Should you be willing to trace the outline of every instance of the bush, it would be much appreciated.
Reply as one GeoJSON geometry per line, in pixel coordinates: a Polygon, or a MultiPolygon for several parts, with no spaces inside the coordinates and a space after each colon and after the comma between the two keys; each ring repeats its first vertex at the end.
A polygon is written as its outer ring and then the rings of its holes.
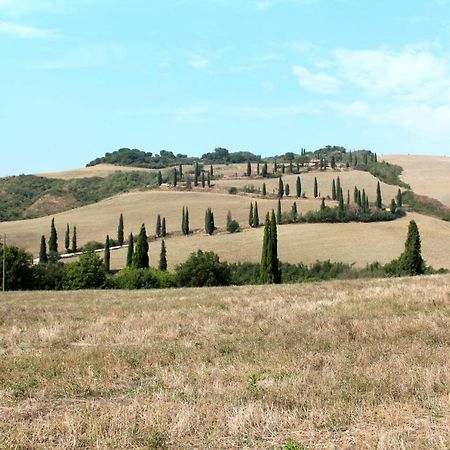
{"type": "Polygon", "coordinates": [[[127,267],[116,274],[111,281],[111,287],[117,289],[127,289],[131,290],[136,289],[145,289],[168,288],[176,286],[175,279],[175,274],[164,271],[160,271],[153,268],[138,268],[127,267]]]}
{"type": "Polygon", "coordinates": [[[228,225],[227,227],[227,231],[231,233],[239,232],[240,231],[240,227],[238,222],[236,220],[232,220],[228,225]]]}
{"type": "Polygon", "coordinates": [[[229,285],[231,280],[231,275],[230,268],[227,263],[221,262],[218,255],[213,252],[204,252],[200,250],[191,254],[188,260],[176,267],[177,284],[180,286],[192,287],[215,286],[222,286],[229,285]]]}
{"type": "Polygon", "coordinates": [[[228,193],[231,194],[237,194],[238,190],[236,187],[232,186],[228,188],[228,193]]]}
{"type": "Polygon", "coordinates": [[[68,290],[89,289],[97,288],[98,289],[105,287],[106,279],[106,273],[102,259],[92,251],[88,251],[80,256],[80,260],[78,262],[67,264],[65,267],[64,280],[63,288],[68,290]]]}
{"type": "MultiPolygon", "coordinates": [[[[5,286],[6,290],[26,290],[32,288],[32,255],[19,247],[13,246],[8,246],[6,252],[5,259],[6,257],[6,281],[5,286]]],[[[3,270],[3,247],[0,246],[0,275],[3,270]]]]}
{"type": "Polygon", "coordinates": [[[34,290],[62,290],[64,283],[64,265],[60,263],[54,264],[51,263],[47,264],[38,264],[32,267],[33,287],[34,290]]]}

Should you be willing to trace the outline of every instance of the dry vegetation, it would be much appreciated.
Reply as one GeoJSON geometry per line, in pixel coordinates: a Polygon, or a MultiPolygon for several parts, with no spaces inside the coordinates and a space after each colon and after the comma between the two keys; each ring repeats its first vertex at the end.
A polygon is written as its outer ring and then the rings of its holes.
{"type": "Polygon", "coordinates": [[[413,191],[439,200],[450,208],[450,191],[449,187],[450,177],[450,158],[436,156],[386,155],[382,158],[391,163],[402,166],[404,169],[401,179],[410,185],[413,191]]]}
{"type": "Polygon", "coordinates": [[[448,449],[450,445],[449,385],[450,301],[449,276],[294,285],[159,291],[8,293],[0,298],[0,447],[25,449],[146,448],[280,448],[288,439],[302,444],[308,449],[448,449]]]}

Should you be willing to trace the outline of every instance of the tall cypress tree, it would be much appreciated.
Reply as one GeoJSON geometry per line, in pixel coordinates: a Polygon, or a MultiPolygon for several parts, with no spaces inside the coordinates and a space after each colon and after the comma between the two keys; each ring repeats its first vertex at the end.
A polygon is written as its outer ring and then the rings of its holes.
{"type": "Polygon", "coordinates": [[[365,212],[369,212],[370,208],[369,198],[367,194],[365,200],[365,212]]]}
{"type": "Polygon", "coordinates": [[[318,196],[318,184],[317,177],[315,177],[314,180],[314,197],[317,198],[318,196]]]}
{"type": "Polygon", "coordinates": [[[118,230],[117,234],[118,240],[118,244],[122,247],[124,243],[124,228],[123,215],[121,212],[119,219],[118,230]]]}
{"type": "Polygon", "coordinates": [[[390,205],[390,211],[393,215],[394,214],[396,213],[397,205],[394,199],[392,199],[390,205]]]}
{"type": "Polygon", "coordinates": [[[230,210],[228,210],[226,218],[226,225],[227,231],[232,221],[232,215],[230,210]]]}
{"type": "Polygon", "coordinates": [[[166,237],[167,233],[166,224],[166,219],[164,216],[162,220],[161,231],[161,235],[162,237],[166,237]]]}
{"type": "Polygon", "coordinates": [[[205,180],[205,175],[203,170],[201,173],[201,182],[202,188],[205,188],[206,185],[205,180]]]}
{"type": "Polygon", "coordinates": [[[183,176],[183,169],[182,164],[179,164],[179,179],[182,180],[183,176]]]}
{"type": "Polygon", "coordinates": [[[209,189],[211,186],[211,177],[209,171],[207,174],[207,185],[209,189]]]}
{"type": "Polygon", "coordinates": [[[250,207],[248,221],[249,226],[253,226],[253,202],[251,202],[250,207]]]}
{"type": "Polygon", "coordinates": [[[128,240],[128,246],[127,257],[126,266],[128,267],[132,266],[133,262],[134,250],[134,238],[132,233],[130,233],[128,240]]]}
{"type": "Polygon", "coordinates": [[[351,205],[350,204],[350,189],[348,189],[347,194],[347,206],[351,205]]]}
{"type": "Polygon", "coordinates": [[[190,234],[189,214],[189,212],[188,207],[186,207],[185,214],[185,234],[188,235],[190,234]]]}
{"type": "Polygon", "coordinates": [[[364,211],[366,210],[366,195],[364,187],[362,191],[361,204],[363,205],[361,205],[364,211]]]}
{"type": "Polygon", "coordinates": [[[340,188],[339,198],[338,213],[339,218],[343,218],[345,214],[344,199],[343,195],[342,188],[340,188]]]}
{"type": "Polygon", "coordinates": [[[186,222],[185,213],[185,209],[183,206],[182,211],[182,218],[181,229],[183,234],[186,235],[186,222]]]}
{"type": "Polygon", "coordinates": [[[263,177],[267,177],[268,175],[268,168],[267,161],[264,161],[263,169],[262,171],[262,175],[263,177]]]}
{"type": "Polygon", "coordinates": [[[383,208],[382,207],[382,201],[381,190],[380,183],[378,180],[377,184],[376,199],[376,207],[379,209],[383,208]]]}
{"type": "Polygon", "coordinates": [[[158,186],[161,186],[162,182],[162,175],[161,171],[158,171],[157,176],[157,180],[158,186]]]}
{"type": "Polygon", "coordinates": [[[278,199],[277,210],[276,220],[278,224],[281,224],[282,222],[282,214],[281,203],[280,199],[278,199]]]}
{"type": "Polygon", "coordinates": [[[104,266],[107,273],[111,272],[110,271],[110,242],[109,235],[107,235],[106,238],[104,252],[104,266]]]}
{"type": "Polygon", "coordinates": [[[47,249],[46,241],[45,236],[42,236],[41,239],[39,257],[39,262],[40,264],[44,264],[48,262],[47,249]]]}
{"type": "Polygon", "coordinates": [[[281,175],[279,178],[278,194],[278,198],[280,199],[283,198],[284,194],[284,186],[283,181],[281,175]]]}
{"type": "Polygon", "coordinates": [[[357,204],[358,204],[358,190],[356,186],[354,188],[354,203],[357,204]]]}
{"type": "Polygon", "coordinates": [[[272,249],[271,254],[271,272],[272,282],[277,284],[281,283],[281,272],[279,268],[278,251],[277,252],[278,247],[277,238],[277,225],[275,215],[272,210],[271,218],[270,235],[270,240],[272,249]]]}
{"type": "Polygon", "coordinates": [[[261,163],[257,162],[257,175],[260,175],[260,164],[261,163]]]}
{"type": "Polygon", "coordinates": [[[262,195],[265,196],[267,195],[266,184],[267,183],[263,183],[262,188],[262,195]]]}
{"type": "Polygon", "coordinates": [[[332,199],[335,200],[336,200],[337,196],[336,195],[336,185],[335,180],[333,177],[332,184],[332,199]]]}
{"type": "Polygon", "coordinates": [[[340,178],[338,175],[336,185],[336,199],[339,201],[342,192],[340,178]]]}
{"type": "Polygon", "coordinates": [[[335,169],[336,167],[335,157],[333,154],[331,157],[331,162],[330,164],[332,169],[335,169]]]}
{"type": "Polygon", "coordinates": [[[250,177],[252,172],[251,162],[249,161],[247,162],[247,166],[246,173],[247,177],[250,177]]]}
{"type": "Polygon", "coordinates": [[[400,189],[398,189],[397,196],[397,205],[400,209],[403,205],[402,193],[400,189]]]}
{"type": "Polygon", "coordinates": [[[159,270],[164,271],[168,270],[167,269],[167,252],[164,239],[163,241],[162,239],[161,246],[159,264],[159,270]]]}
{"type": "Polygon", "coordinates": [[[299,198],[301,197],[301,183],[300,176],[297,176],[296,183],[296,197],[299,198]]]}
{"type": "Polygon", "coordinates": [[[55,254],[55,256],[58,252],[58,239],[54,218],[52,218],[49,242],[49,253],[51,254],[55,254]]]}
{"type": "Polygon", "coordinates": [[[70,229],[69,224],[66,224],[65,239],[65,248],[66,252],[68,252],[70,248],[70,229]]]}
{"type": "Polygon", "coordinates": [[[363,207],[362,200],[361,192],[358,188],[357,199],[357,203],[360,208],[362,208],[363,207]]]}
{"type": "Polygon", "coordinates": [[[399,259],[400,267],[402,271],[411,276],[424,274],[426,266],[421,254],[421,241],[419,231],[415,221],[411,220],[409,224],[406,242],[405,243],[405,249],[399,259]]]}
{"type": "Polygon", "coordinates": [[[253,224],[252,224],[254,228],[258,228],[260,224],[259,219],[258,205],[256,201],[255,200],[255,204],[253,214],[253,224]]]}
{"type": "Polygon", "coordinates": [[[211,178],[214,176],[214,171],[212,163],[210,166],[210,172],[209,170],[211,178]]]}
{"type": "Polygon", "coordinates": [[[291,208],[291,216],[293,221],[296,222],[298,218],[298,211],[296,202],[294,201],[291,208]]]}
{"type": "Polygon", "coordinates": [[[215,230],[214,215],[211,209],[212,208],[207,208],[207,209],[205,213],[205,230],[207,234],[211,235],[213,234],[215,230]]]}
{"type": "Polygon", "coordinates": [[[175,187],[177,186],[178,176],[177,170],[178,169],[174,168],[173,173],[173,186],[175,187]]]}
{"type": "Polygon", "coordinates": [[[199,168],[198,162],[196,162],[194,168],[194,186],[196,187],[198,186],[199,168]]]}
{"type": "Polygon", "coordinates": [[[148,254],[149,246],[145,226],[143,223],[137,240],[135,249],[133,257],[133,267],[138,268],[149,268],[149,258],[148,254]]]}
{"type": "Polygon", "coordinates": [[[161,217],[159,213],[157,216],[155,231],[156,236],[159,237],[161,236],[161,217]]]}
{"type": "Polygon", "coordinates": [[[77,245],[77,231],[76,226],[73,227],[72,242],[72,251],[73,253],[77,253],[78,250],[77,245]]]}
{"type": "Polygon", "coordinates": [[[260,267],[260,278],[261,282],[265,284],[269,283],[269,261],[270,259],[269,254],[271,251],[270,244],[270,216],[268,211],[265,218],[265,220],[262,251],[260,267]]]}
{"type": "Polygon", "coordinates": [[[288,183],[286,183],[285,188],[285,195],[288,197],[290,194],[290,187],[288,183]]]}

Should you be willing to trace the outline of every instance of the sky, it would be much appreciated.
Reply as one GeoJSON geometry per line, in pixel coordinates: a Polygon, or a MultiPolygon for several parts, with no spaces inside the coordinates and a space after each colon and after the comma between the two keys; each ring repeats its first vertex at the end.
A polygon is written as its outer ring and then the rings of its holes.
{"type": "Polygon", "coordinates": [[[79,0],[0,0],[0,175],[34,173],[80,167],[97,157],[122,147],[137,148],[155,153],[162,149],[197,156],[221,146],[233,151],[246,150],[263,156],[304,149],[313,150],[328,144],[345,146],[350,149],[371,149],[379,154],[398,153],[450,155],[450,0],[79,0]]]}

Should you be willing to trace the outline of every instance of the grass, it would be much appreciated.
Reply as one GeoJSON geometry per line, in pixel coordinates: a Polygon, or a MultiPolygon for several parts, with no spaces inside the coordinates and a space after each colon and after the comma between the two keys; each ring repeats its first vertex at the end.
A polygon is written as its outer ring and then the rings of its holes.
{"type": "Polygon", "coordinates": [[[161,449],[165,448],[346,449],[447,449],[450,445],[448,396],[450,383],[448,352],[450,341],[450,276],[437,276],[420,278],[324,283],[307,285],[126,292],[7,293],[0,297],[0,448],[66,449],[97,448],[161,449]]]}

